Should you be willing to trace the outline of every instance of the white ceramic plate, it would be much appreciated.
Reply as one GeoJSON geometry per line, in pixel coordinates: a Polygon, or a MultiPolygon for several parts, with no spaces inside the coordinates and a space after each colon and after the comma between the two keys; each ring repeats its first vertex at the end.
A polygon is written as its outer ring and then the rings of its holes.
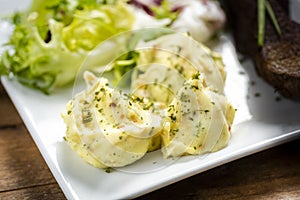
{"type": "Polygon", "coordinates": [[[236,59],[234,49],[229,41],[223,36],[224,43],[220,44],[219,49],[223,54],[228,76],[226,90],[229,99],[238,109],[232,132],[232,137],[227,147],[221,151],[201,156],[194,156],[186,157],[176,160],[165,160],[158,151],[147,155],[141,160],[130,166],[108,173],[87,164],[72,151],[63,139],[65,132],[65,126],[59,114],[64,111],[66,102],[72,97],[71,88],[62,89],[49,96],[25,87],[15,81],[11,81],[2,76],[2,82],[48,165],[68,199],[115,199],[135,197],[212,168],[296,138],[300,136],[300,111],[300,104],[283,98],[279,101],[275,101],[278,95],[274,93],[273,89],[257,78],[250,62],[244,63],[243,69],[236,59]],[[248,84],[255,81],[255,85],[248,84]],[[256,97],[257,92],[260,96],[256,97]]]}
{"type": "Polygon", "coordinates": [[[232,137],[227,147],[218,152],[200,156],[189,156],[174,160],[170,159],[163,159],[159,151],[148,154],[141,160],[132,165],[107,173],[100,169],[95,168],[87,164],[72,151],[64,141],[65,126],[59,114],[65,110],[65,105],[72,96],[72,88],[66,88],[62,89],[49,96],[44,95],[37,91],[27,88],[12,80],[2,77],[2,82],[24,122],[52,172],[68,199],[120,199],[136,197],[204,171],[240,158],[263,150],[300,137],[300,103],[294,102],[281,97],[269,86],[257,77],[250,61],[243,62],[243,66],[238,62],[234,47],[227,36],[223,36],[216,49],[223,54],[227,72],[228,72],[226,88],[226,93],[229,99],[237,109],[236,117],[232,131],[232,137]]]}

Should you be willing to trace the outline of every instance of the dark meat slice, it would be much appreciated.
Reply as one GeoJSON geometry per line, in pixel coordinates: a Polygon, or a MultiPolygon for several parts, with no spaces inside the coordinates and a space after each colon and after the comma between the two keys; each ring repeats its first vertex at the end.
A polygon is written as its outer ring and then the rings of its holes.
{"type": "Polygon", "coordinates": [[[237,48],[243,54],[251,56],[255,62],[258,74],[269,83],[274,86],[275,89],[285,96],[294,99],[300,100],[300,25],[294,22],[289,18],[288,9],[288,0],[269,0],[270,3],[274,11],[282,32],[281,36],[278,35],[268,15],[266,19],[265,41],[263,47],[258,47],[257,42],[257,0],[245,0],[241,1],[231,0],[227,0],[230,15],[229,19],[230,19],[233,27],[234,35],[237,48]]]}

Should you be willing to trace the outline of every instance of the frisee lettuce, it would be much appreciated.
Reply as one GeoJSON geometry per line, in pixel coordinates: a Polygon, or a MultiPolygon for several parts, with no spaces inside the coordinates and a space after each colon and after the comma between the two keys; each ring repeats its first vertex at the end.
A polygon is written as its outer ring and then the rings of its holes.
{"type": "Polygon", "coordinates": [[[160,5],[158,6],[153,6],[150,8],[154,14],[154,15],[157,19],[161,19],[168,18],[172,21],[176,20],[179,14],[179,11],[177,10],[172,10],[169,2],[165,0],[162,0],[160,5]]]}
{"type": "MultiPolygon", "coordinates": [[[[48,1],[34,0],[30,9],[22,13],[15,14],[12,21],[14,23],[15,29],[8,44],[11,48],[4,52],[0,60],[0,71],[1,75],[12,75],[17,78],[20,82],[48,94],[55,88],[63,86],[71,82],[75,79],[77,72],[87,55],[100,43],[113,35],[124,31],[131,30],[134,21],[134,17],[127,8],[125,3],[118,1],[77,0],[52,0],[48,1]]],[[[95,57],[98,63],[101,62],[101,55],[95,57]]]]}

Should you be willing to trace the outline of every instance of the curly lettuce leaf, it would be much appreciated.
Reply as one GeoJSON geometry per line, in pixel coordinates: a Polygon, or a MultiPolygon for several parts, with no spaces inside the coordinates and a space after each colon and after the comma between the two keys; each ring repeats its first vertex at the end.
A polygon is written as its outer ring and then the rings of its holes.
{"type": "Polygon", "coordinates": [[[75,77],[77,68],[78,69],[82,61],[86,55],[80,52],[71,52],[64,44],[62,36],[63,24],[55,21],[51,20],[49,24],[52,37],[50,42],[47,43],[43,40],[38,32],[37,27],[28,25],[29,26],[21,25],[17,26],[11,40],[11,45],[15,47],[15,51],[12,55],[8,51],[4,53],[0,68],[5,68],[7,73],[12,73],[21,83],[38,89],[46,93],[50,92],[52,88],[62,86],[71,81],[75,77]]]}
{"type": "Polygon", "coordinates": [[[73,51],[78,51],[79,49],[83,49],[89,51],[96,47],[99,43],[103,41],[112,36],[121,32],[130,30],[132,26],[134,21],[134,17],[126,7],[125,5],[119,2],[114,5],[104,5],[92,10],[79,10],[74,14],[74,18],[71,24],[63,30],[63,34],[64,40],[69,49],[73,51]]]}
{"type": "Polygon", "coordinates": [[[177,10],[172,10],[172,9],[169,2],[165,0],[162,0],[160,5],[158,6],[153,6],[150,8],[154,14],[154,16],[158,19],[170,18],[172,22],[173,21],[176,20],[179,14],[179,11],[177,10]]]}
{"type": "MultiPolygon", "coordinates": [[[[130,30],[134,21],[134,17],[129,11],[124,3],[118,1],[114,4],[99,4],[95,1],[81,0],[77,1],[73,0],[53,0],[49,1],[34,1],[31,10],[20,14],[16,14],[13,18],[15,29],[8,44],[12,48],[4,52],[0,60],[0,74],[13,75],[22,83],[26,85],[42,91],[49,94],[54,88],[61,87],[73,81],[82,63],[90,52],[100,43],[115,34],[125,31],[130,30]],[[58,19],[57,12],[65,6],[69,6],[66,10],[70,11],[68,15],[64,16],[62,20],[58,19]],[[83,2],[89,2],[89,4],[83,4],[83,2]]],[[[103,52],[99,52],[99,55],[95,57],[97,64],[101,62],[103,52]]]]}

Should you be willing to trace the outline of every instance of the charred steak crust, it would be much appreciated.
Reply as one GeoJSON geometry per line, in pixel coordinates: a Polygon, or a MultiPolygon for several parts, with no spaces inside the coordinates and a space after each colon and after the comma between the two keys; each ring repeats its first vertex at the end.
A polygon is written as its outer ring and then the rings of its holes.
{"type": "Polygon", "coordinates": [[[232,22],[234,36],[236,44],[237,50],[243,54],[251,56],[255,62],[257,73],[283,95],[290,98],[300,100],[300,25],[294,22],[289,18],[288,9],[288,0],[269,0],[280,26],[282,34],[279,37],[269,17],[267,15],[264,46],[258,48],[257,41],[257,0],[246,0],[240,1],[232,0],[228,0],[229,18],[232,22]]]}

